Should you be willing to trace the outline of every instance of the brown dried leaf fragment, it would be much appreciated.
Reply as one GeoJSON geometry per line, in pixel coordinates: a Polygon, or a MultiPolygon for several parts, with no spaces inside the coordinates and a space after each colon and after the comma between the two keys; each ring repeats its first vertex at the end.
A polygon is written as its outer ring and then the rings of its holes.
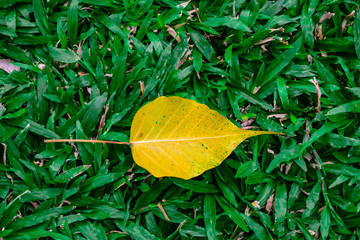
{"type": "Polygon", "coordinates": [[[326,20],[329,19],[330,19],[334,16],[336,15],[333,13],[328,12],[324,14],[319,21],[319,22],[320,23],[316,24],[315,28],[314,32],[315,30],[315,34],[314,36],[315,40],[317,39],[322,40],[326,38],[324,36],[323,38],[322,31],[322,27],[321,23],[326,20]]]}
{"type": "Polygon", "coordinates": [[[320,112],[321,112],[321,95],[322,95],[319,84],[315,77],[313,77],[315,78],[309,81],[311,82],[315,85],[317,96],[317,111],[320,112]]]}
{"type": "Polygon", "coordinates": [[[0,69],[4,70],[5,72],[10,73],[13,71],[20,71],[20,67],[13,65],[10,61],[10,59],[0,59],[0,69]]]}
{"type": "Polygon", "coordinates": [[[193,6],[198,19],[201,24],[202,24],[202,21],[201,21],[198,11],[198,7],[197,9],[193,3],[192,7],[193,6]]]}
{"type": "Polygon", "coordinates": [[[342,32],[343,32],[345,31],[347,27],[351,26],[353,23],[349,22],[351,23],[347,24],[348,19],[354,17],[355,13],[355,10],[352,11],[352,12],[345,17],[342,23],[342,32]]]}
{"type": "Polygon", "coordinates": [[[193,51],[189,50],[179,61],[176,67],[176,69],[178,69],[184,64],[188,57],[191,53],[193,51]]]}
{"type": "Polygon", "coordinates": [[[275,37],[268,37],[254,44],[255,45],[261,45],[275,40],[275,37]]]}
{"type": "Polygon", "coordinates": [[[162,205],[160,201],[157,205],[164,216],[164,218],[170,222],[171,221],[162,205]]]}
{"type": "Polygon", "coordinates": [[[284,28],[283,27],[279,27],[281,28],[270,29],[270,32],[279,31],[280,31],[284,32],[284,28]]]}
{"type": "Polygon", "coordinates": [[[181,41],[181,40],[176,31],[171,27],[167,25],[164,25],[167,27],[167,31],[174,39],[175,37],[175,39],[179,44],[181,41]]]}
{"type": "Polygon", "coordinates": [[[315,40],[320,39],[318,40],[323,40],[324,38],[322,34],[322,25],[320,24],[321,25],[316,24],[314,32],[315,32],[314,38],[315,40]]]}
{"type": "Polygon", "coordinates": [[[109,109],[109,104],[107,104],[105,108],[105,111],[101,118],[98,130],[98,133],[96,139],[98,139],[99,133],[102,132],[105,126],[105,123],[106,115],[109,109]]]}
{"type": "Polygon", "coordinates": [[[331,19],[334,15],[335,17],[335,13],[332,13],[328,12],[324,14],[319,21],[319,23],[321,23],[326,20],[331,19]]]}
{"type": "Polygon", "coordinates": [[[266,203],[266,204],[265,208],[269,215],[270,211],[271,212],[274,201],[274,194],[272,194],[268,199],[266,203]]]}

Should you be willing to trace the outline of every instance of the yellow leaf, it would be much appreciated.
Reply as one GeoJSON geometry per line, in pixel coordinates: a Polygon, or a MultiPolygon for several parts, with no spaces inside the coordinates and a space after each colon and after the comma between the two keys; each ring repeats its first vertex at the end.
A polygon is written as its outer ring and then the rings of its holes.
{"type": "Polygon", "coordinates": [[[273,132],[244,130],[236,126],[230,121],[215,111],[204,105],[191,100],[178,97],[160,97],[155,100],[142,107],[136,114],[131,127],[130,140],[134,161],[140,166],[146,169],[156,177],[176,177],[184,179],[189,179],[198,176],[207,170],[217,166],[244,140],[249,137],[264,134],[280,134],[273,132]]]}

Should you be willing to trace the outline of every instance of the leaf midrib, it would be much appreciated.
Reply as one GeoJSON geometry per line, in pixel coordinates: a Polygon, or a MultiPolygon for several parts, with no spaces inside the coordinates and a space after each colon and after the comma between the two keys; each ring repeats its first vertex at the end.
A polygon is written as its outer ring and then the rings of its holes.
{"type": "Polygon", "coordinates": [[[168,139],[152,140],[138,141],[134,141],[130,142],[131,144],[148,143],[168,142],[172,142],[189,141],[195,141],[200,140],[213,139],[229,137],[239,136],[242,134],[235,134],[231,135],[226,135],[210,137],[204,137],[194,138],[176,139],[168,139]]]}

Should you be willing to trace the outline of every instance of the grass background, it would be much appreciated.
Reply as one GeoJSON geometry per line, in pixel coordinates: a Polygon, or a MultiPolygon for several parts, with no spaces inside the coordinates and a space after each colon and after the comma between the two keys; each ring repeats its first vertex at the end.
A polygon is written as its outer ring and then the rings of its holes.
{"type": "Polygon", "coordinates": [[[0,238],[7,239],[217,239],[359,239],[360,211],[360,127],[359,123],[360,85],[360,1],[312,0],[222,0],[186,1],[164,0],[47,0],[13,0],[0,2],[0,109],[0,238]],[[57,143],[44,145],[43,139],[67,138],[127,141],[132,120],[138,109],[146,103],[162,95],[175,95],[196,100],[225,115],[236,125],[251,129],[261,129],[286,133],[290,137],[268,136],[253,137],[244,142],[218,167],[188,181],[172,178],[156,179],[143,169],[134,165],[129,146],[57,143]],[[10,72],[9,67],[20,70],[10,72]]]}

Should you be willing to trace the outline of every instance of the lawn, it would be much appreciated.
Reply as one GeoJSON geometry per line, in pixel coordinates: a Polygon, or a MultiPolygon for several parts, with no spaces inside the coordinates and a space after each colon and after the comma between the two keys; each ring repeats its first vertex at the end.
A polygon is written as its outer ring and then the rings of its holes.
{"type": "Polygon", "coordinates": [[[338,1],[334,0],[207,0],[199,1],[153,0],[4,0],[0,2],[0,183],[0,239],[251,239],[360,239],[360,223],[360,5],[359,0],[338,1]],[[130,147],[126,145],[82,143],[43,143],[47,139],[87,139],[128,142],[133,119],[138,110],[160,96],[179,96],[206,105],[243,129],[271,131],[287,135],[262,135],[246,139],[219,165],[189,180],[172,177],[156,178],[143,168],[135,164],[130,147]]]}

